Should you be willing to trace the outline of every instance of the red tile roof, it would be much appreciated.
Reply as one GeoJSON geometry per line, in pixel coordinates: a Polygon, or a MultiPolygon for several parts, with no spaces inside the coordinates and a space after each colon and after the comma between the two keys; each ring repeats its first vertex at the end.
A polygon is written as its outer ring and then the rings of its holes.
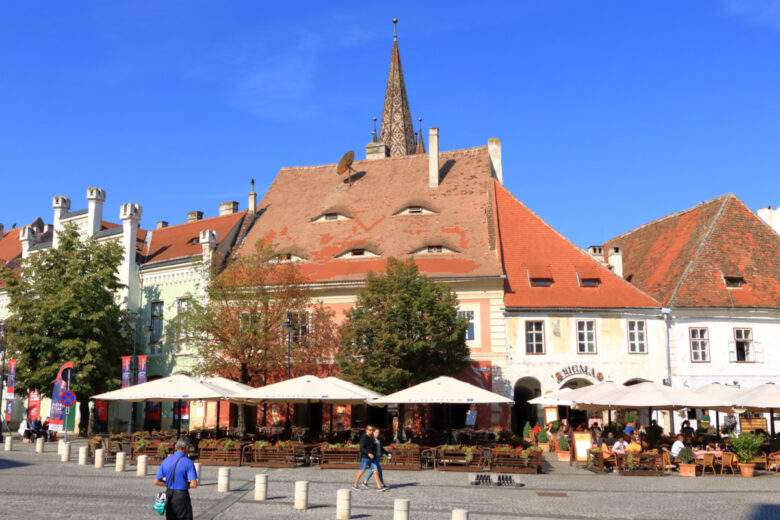
{"type": "MultiPolygon", "coordinates": [[[[147,265],[164,261],[190,257],[202,254],[202,247],[199,242],[199,234],[202,230],[209,229],[216,232],[218,246],[240,224],[247,211],[243,211],[236,213],[208,218],[144,232],[144,235],[151,232],[151,238],[143,252],[144,256],[143,263],[147,265]]],[[[140,239],[142,229],[138,231],[140,239]]]]}
{"type": "Polygon", "coordinates": [[[508,190],[495,182],[499,234],[504,266],[507,277],[504,301],[507,307],[526,308],[654,308],[661,307],[656,300],[620,278],[562,236],[511,194],[508,190]],[[530,285],[529,272],[534,275],[545,274],[553,278],[552,286],[536,287],[530,285]],[[577,273],[588,278],[599,278],[601,282],[597,287],[581,287],[577,273]]]}
{"type": "Polygon", "coordinates": [[[453,252],[413,255],[422,273],[437,278],[460,277],[501,276],[502,272],[495,241],[490,160],[486,146],[441,153],[440,163],[443,177],[438,188],[428,188],[428,155],[415,155],[354,162],[353,186],[337,174],[335,164],[281,169],[259,206],[262,213],[248,235],[241,252],[252,251],[258,240],[273,245],[281,252],[289,252],[305,259],[300,265],[302,273],[313,282],[363,280],[369,272],[384,271],[387,257],[409,258],[413,252],[430,245],[442,245],[453,252]],[[368,249],[380,256],[374,257],[340,259],[335,256],[354,248],[368,249]],[[433,214],[395,214],[410,206],[420,206],[432,210],[433,214]],[[350,218],[336,221],[312,221],[327,212],[339,213],[350,218]]]}
{"type": "Polygon", "coordinates": [[[623,268],[624,276],[668,306],[683,307],[741,307],[780,308],[780,235],[760,219],[734,195],[728,194],[701,204],[693,208],[661,218],[611,240],[607,245],[620,247],[623,255],[623,268]],[[727,288],[723,276],[742,276],[746,283],[741,288],[727,288]]]}
{"type": "Polygon", "coordinates": [[[13,228],[4,233],[0,238],[0,265],[4,265],[21,256],[22,250],[21,242],[19,240],[19,235],[22,228],[13,228]]]}

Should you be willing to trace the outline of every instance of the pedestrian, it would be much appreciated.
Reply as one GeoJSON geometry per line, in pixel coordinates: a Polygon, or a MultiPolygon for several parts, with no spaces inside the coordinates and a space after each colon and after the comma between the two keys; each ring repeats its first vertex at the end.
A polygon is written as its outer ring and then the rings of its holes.
{"type": "Polygon", "coordinates": [[[372,461],[375,457],[375,443],[373,435],[374,429],[373,425],[368,424],[359,439],[359,457],[360,465],[358,471],[356,472],[352,487],[354,489],[359,489],[358,485],[363,474],[370,466],[372,461]]]}
{"type": "Polygon", "coordinates": [[[381,459],[383,455],[387,455],[390,459],[392,456],[382,445],[380,436],[381,432],[379,428],[375,428],[373,431],[374,443],[374,457],[371,462],[367,473],[360,485],[364,488],[368,488],[368,482],[373,475],[377,487],[377,491],[383,492],[390,488],[384,484],[382,465],[381,467],[381,459]]]}
{"type": "Polygon", "coordinates": [[[168,456],[161,464],[157,472],[154,483],[157,486],[166,488],[166,504],[165,508],[166,520],[193,520],[192,507],[189,490],[198,487],[198,477],[194,464],[185,453],[191,444],[186,437],[182,437],[177,440],[174,453],[168,456]]]}
{"type": "Polygon", "coordinates": [[[475,404],[471,404],[466,414],[465,423],[465,427],[472,430],[475,429],[477,421],[477,408],[475,404]]]}

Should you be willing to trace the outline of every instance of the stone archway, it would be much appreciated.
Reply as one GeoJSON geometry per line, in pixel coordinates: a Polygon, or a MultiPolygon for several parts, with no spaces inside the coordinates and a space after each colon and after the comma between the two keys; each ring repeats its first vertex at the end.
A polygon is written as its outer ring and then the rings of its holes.
{"type": "Polygon", "coordinates": [[[518,379],[514,386],[514,404],[512,408],[512,431],[517,434],[521,434],[526,421],[532,425],[539,421],[538,412],[538,406],[527,403],[529,400],[541,395],[541,384],[538,379],[531,377],[526,377],[518,379]]]}

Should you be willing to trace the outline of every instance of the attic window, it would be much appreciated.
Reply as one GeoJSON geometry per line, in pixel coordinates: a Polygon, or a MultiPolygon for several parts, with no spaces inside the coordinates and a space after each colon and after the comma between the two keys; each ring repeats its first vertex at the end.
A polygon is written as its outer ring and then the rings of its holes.
{"type": "Polygon", "coordinates": [[[313,220],[313,222],[337,221],[341,221],[350,219],[350,217],[341,213],[335,212],[328,212],[320,215],[313,220]]]}
{"type": "Polygon", "coordinates": [[[357,249],[352,249],[345,252],[337,256],[336,258],[358,258],[377,257],[378,255],[366,249],[362,248],[355,248],[357,249]]]}
{"type": "Polygon", "coordinates": [[[738,288],[742,287],[745,283],[744,277],[740,276],[724,276],[724,280],[727,288],[738,288]]]}
{"type": "Polygon", "coordinates": [[[199,242],[199,237],[193,237],[187,242],[190,244],[198,244],[199,242]]]}
{"type": "Polygon", "coordinates": [[[413,252],[412,254],[440,254],[452,253],[456,252],[446,246],[440,245],[428,245],[413,252]]]}
{"type": "Polygon", "coordinates": [[[417,204],[407,206],[400,210],[395,213],[397,215],[426,215],[435,214],[435,212],[431,210],[426,207],[417,204]]]}
{"type": "Polygon", "coordinates": [[[276,262],[281,263],[298,262],[303,260],[303,258],[292,253],[282,253],[284,254],[277,255],[274,260],[276,262]]]}
{"type": "Polygon", "coordinates": [[[600,278],[581,278],[580,281],[580,285],[583,287],[597,287],[599,286],[601,282],[600,278]]]}
{"type": "Polygon", "coordinates": [[[553,278],[536,278],[532,277],[530,280],[530,285],[533,287],[550,287],[553,283],[553,278]]]}

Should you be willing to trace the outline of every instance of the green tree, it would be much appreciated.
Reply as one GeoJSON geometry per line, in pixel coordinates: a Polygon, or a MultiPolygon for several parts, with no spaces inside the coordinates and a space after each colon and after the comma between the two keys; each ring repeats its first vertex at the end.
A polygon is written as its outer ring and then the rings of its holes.
{"type": "Polygon", "coordinates": [[[82,240],[73,226],[66,226],[59,234],[59,247],[35,252],[23,261],[18,269],[1,268],[0,275],[10,299],[9,306],[10,315],[6,321],[6,339],[11,356],[17,357],[16,391],[24,395],[34,388],[49,396],[61,363],[72,360],[75,364],[75,379],[72,389],[80,400],[80,431],[85,432],[89,420],[88,405],[90,396],[119,386],[120,357],[131,352],[133,339],[130,314],[118,305],[118,293],[121,288],[116,271],[122,260],[122,247],[115,242],[99,243],[92,239],[82,240]]]}
{"type": "Polygon", "coordinates": [[[341,329],[341,346],[336,357],[342,374],[349,380],[383,393],[391,393],[442,375],[453,375],[468,366],[469,351],[465,341],[467,321],[457,316],[457,297],[451,289],[420,274],[414,261],[403,262],[390,258],[384,275],[370,274],[365,287],[358,295],[356,306],[351,309],[341,329]]]}

